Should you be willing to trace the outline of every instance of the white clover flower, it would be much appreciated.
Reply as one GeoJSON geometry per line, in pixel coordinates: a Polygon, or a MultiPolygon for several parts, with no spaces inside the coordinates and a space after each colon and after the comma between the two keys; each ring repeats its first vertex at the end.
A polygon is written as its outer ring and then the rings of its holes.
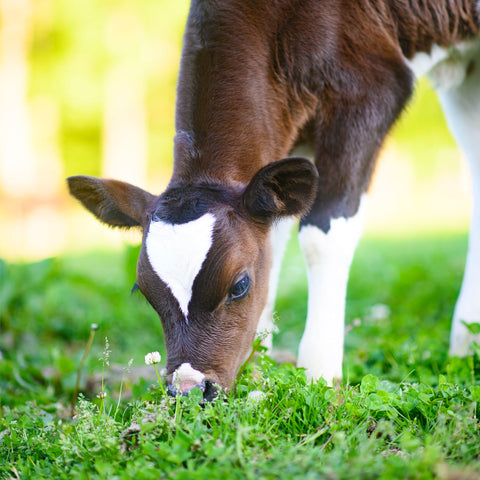
{"type": "Polygon", "coordinates": [[[159,352],[157,351],[149,353],[146,355],[145,356],[145,364],[148,365],[152,365],[160,363],[161,359],[161,356],[159,352]]]}
{"type": "Polygon", "coordinates": [[[391,308],[387,305],[378,303],[370,307],[369,311],[366,316],[367,320],[372,321],[380,321],[388,319],[391,313],[391,308]]]}
{"type": "Polygon", "coordinates": [[[266,395],[265,393],[259,390],[253,390],[255,391],[250,391],[248,394],[248,400],[254,401],[257,402],[261,401],[266,395]]]}
{"type": "Polygon", "coordinates": [[[101,399],[105,399],[107,397],[107,393],[103,391],[102,391],[97,394],[97,398],[101,399]]]}

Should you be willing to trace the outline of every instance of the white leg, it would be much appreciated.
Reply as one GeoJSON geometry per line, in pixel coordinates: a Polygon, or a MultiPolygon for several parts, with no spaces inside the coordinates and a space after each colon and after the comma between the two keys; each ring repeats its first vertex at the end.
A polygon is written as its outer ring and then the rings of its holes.
{"type": "Polygon", "coordinates": [[[465,67],[466,74],[463,82],[460,86],[439,92],[439,96],[451,130],[457,141],[465,153],[471,172],[473,192],[473,206],[470,230],[469,245],[464,276],[460,293],[454,312],[450,342],[450,354],[464,356],[468,354],[472,341],[480,342],[480,336],[472,336],[462,322],[469,323],[480,322],[480,47],[476,51],[470,52],[462,61],[465,67]]]}
{"type": "Polygon", "coordinates": [[[273,315],[279,276],[286,245],[290,236],[293,224],[295,220],[292,218],[285,218],[275,223],[271,231],[270,236],[272,244],[272,265],[269,280],[269,288],[267,302],[260,318],[256,333],[263,338],[262,343],[270,352],[272,348],[272,334],[275,330],[273,315]]]}
{"type": "Polygon", "coordinates": [[[308,283],[308,312],[306,326],[299,348],[298,366],[306,368],[307,377],[314,379],[323,378],[332,385],[333,379],[342,379],[342,369],[344,338],[344,322],[346,291],[349,271],[355,249],[363,230],[363,213],[366,197],[364,196],[357,214],[349,219],[341,218],[332,220],[330,230],[326,234],[316,226],[307,225],[302,228],[299,234],[300,245],[306,259],[308,283]]]}

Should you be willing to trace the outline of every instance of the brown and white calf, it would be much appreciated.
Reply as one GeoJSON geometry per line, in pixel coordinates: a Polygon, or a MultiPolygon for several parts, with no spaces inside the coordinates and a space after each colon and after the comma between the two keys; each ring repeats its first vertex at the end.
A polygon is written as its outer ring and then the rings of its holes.
{"type": "Polygon", "coordinates": [[[258,331],[272,331],[272,313],[282,253],[295,215],[301,217],[299,236],[307,265],[309,285],[308,316],[297,360],[311,378],[323,377],[329,381],[342,376],[345,292],[350,264],[361,233],[365,199],[376,158],[385,136],[411,96],[416,75],[429,74],[436,86],[449,123],[471,166],[474,203],[468,256],[463,284],[454,315],[449,353],[465,355],[472,339],[462,322],[480,322],[480,0],[193,0],[187,22],[178,86],[173,174],[167,190],[158,197],[126,183],[81,176],[68,178],[71,193],[102,221],[113,226],[143,228],[143,240],[138,267],[138,286],[162,319],[167,349],[167,380],[183,393],[198,383],[210,397],[215,383],[228,390],[258,331]],[[309,150],[315,162],[293,156],[309,150]]]}

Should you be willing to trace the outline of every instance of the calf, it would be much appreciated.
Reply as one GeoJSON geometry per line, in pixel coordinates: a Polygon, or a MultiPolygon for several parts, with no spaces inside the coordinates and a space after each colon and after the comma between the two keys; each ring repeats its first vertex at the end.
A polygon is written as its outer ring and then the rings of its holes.
{"type": "MultiPolygon", "coordinates": [[[[183,393],[198,384],[210,398],[216,385],[229,390],[257,332],[273,330],[272,313],[281,258],[294,216],[300,217],[299,240],[306,260],[309,285],[308,316],[297,362],[313,380],[322,376],[330,382],[342,376],[345,292],[350,264],[361,233],[365,199],[376,158],[385,136],[411,96],[416,74],[429,73],[433,79],[452,130],[470,163],[473,180],[474,206],[465,278],[454,314],[450,354],[466,355],[472,338],[462,323],[480,321],[480,62],[480,0],[193,0],[187,22],[178,86],[173,174],[165,192],[158,197],[123,182],[80,176],[68,178],[71,193],[102,221],[113,226],[143,228],[143,240],[137,268],[138,286],[162,319],[167,351],[167,382],[183,393]],[[314,161],[294,156],[309,151],[314,161]]],[[[271,346],[271,333],[265,343],[271,346]]]]}

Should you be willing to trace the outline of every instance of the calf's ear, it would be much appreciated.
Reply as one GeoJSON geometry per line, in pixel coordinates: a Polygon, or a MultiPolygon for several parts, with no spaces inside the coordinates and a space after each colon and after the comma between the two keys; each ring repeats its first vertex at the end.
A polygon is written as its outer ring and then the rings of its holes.
{"type": "Polygon", "coordinates": [[[318,186],[318,173],[315,166],[308,159],[291,157],[274,162],[264,167],[257,172],[246,188],[243,194],[243,204],[250,216],[259,221],[269,223],[282,216],[303,216],[309,211],[315,199],[318,186]]]}
{"type": "Polygon", "coordinates": [[[76,198],[91,212],[101,221],[111,226],[118,227],[132,227],[141,226],[145,217],[147,210],[154,204],[155,196],[139,188],[127,183],[115,180],[102,179],[86,176],[74,176],[68,178],[67,181],[70,193],[76,198]]]}

